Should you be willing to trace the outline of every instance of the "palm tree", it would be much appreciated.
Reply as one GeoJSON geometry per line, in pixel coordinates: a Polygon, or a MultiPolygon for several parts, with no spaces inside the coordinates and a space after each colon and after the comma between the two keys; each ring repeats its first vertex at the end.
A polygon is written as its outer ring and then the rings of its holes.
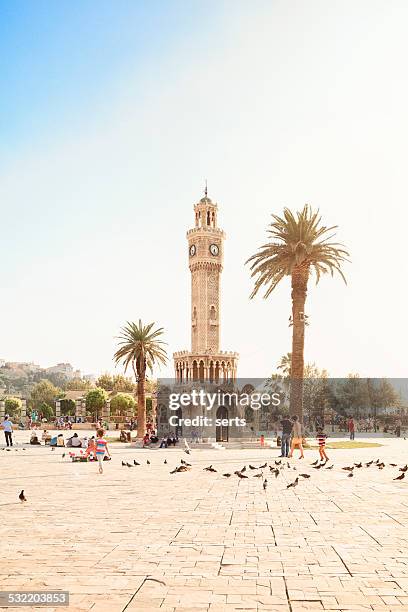
{"type": "Polygon", "coordinates": [[[321,218],[318,211],[314,211],[307,203],[300,212],[292,213],[288,208],[284,209],[283,217],[272,215],[273,220],[268,229],[270,241],[260,247],[261,248],[245,262],[250,263],[251,277],[256,277],[251,299],[257,294],[261,287],[266,286],[265,297],[266,299],[286,275],[291,277],[292,314],[289,325],[293,325],[292,337],[291,388],[290,406],[292,413],[302,417],[303,382],[304,368],[304,335],[307,318],[305,314],[305,304],[309,277],[313,271],[316,276],[316,285],[322,275],[328,273],[332,275],[336,272],[346,281],[340,265],[347,260],[349,254],[341,244],[330,242],[334,234],[327,235],[338,227],[328,227],[321,225],[321,218]]]}
{"type": "Polygon", "coordinates": [[[114,355],[115,364],[123,363],[125,374],[128,367],[131,366],[134,374],[137,385],[137,398],[138,410],[137,417],[138,421],[137,434],[137,438],[143,438],[146,428],[146,412],[145,393],[146,371],[152,372],[155,364],[165,364],[167,361],[167,354],[163,346],[165,343],[158,338],[163,334],[163,328],[154,329],[155,322],[144,326],[139,318],[138,324],[132,322],[128,322],[121,329],[121,333],[118,337],[118,349],[114,355]]]}
{"type": "Polygon", "coordinates": [[[282,356],[277,367],[278,370],[281,370],[283,376],[286,377],[290,377],[291,373],[291,367],[292,355],[289,351],[287,354],[282,356]]]}

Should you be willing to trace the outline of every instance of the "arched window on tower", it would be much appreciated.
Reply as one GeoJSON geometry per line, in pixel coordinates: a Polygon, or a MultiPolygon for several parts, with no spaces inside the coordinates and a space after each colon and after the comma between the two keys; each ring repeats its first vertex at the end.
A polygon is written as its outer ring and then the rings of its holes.
{"type": "Polygon", "coordinates": [[[198,369],[197,362],[195,359],[193,362],[193,381],[198,381],[198,369]]]}
{"type": "Polygon", "coordinates": [[[215,220],[215,214],[216,213],[212,212],[212,227],[214,228],[216,227],[215,220]]]}
{"type": "Polygon", "coordinates": [[[204,363],[201,359],[199,366],[199,378],[200,382],[204,382],[204,363]]]}
{"type": "Polygon", "coordinates": [[[215,382],[218,383],[219,381],[219,373],[220,375],[219,367],[219,363],[217,360],[215,367],[215,382]]]}
{"type": "Polygon", "coordinates": [[[210,226],[211,224],[210,215],[210,211],[207,211],[207,226],[210,226]]]}
{"type": "Polygon", "coordinates": [[[213,361],[210,362],[209,371],[209,378],[210,382],[213,382],[214,380],[214,365],[213,361]]]}
{"type": "Polygon", "coordinates": [[[210,322],[211,324],[215,324],[216,320],[216,310],[214,305],[213,304],[210,308],[210,322]]]}

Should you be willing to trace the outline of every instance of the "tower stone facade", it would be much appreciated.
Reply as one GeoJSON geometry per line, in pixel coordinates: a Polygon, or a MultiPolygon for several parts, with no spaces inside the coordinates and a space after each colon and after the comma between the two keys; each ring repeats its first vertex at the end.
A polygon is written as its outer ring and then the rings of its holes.
{"type": "Polygon", "coordinates": [[[194,207],[194,227],[187,232],[189,269],[191,273],[191,351],[182,351],[174,353],[175,378],[178,383],[187,383],[191,381],[210,382],[215,383],[232,382],[236,379],[238,354],[234,352],[225,352],[220,350],[221,303],[220,298],[220,284],[223,261],[225,233],[217,225],[218,205],[209,198],[206,191],[204,196],[194,207]]]}

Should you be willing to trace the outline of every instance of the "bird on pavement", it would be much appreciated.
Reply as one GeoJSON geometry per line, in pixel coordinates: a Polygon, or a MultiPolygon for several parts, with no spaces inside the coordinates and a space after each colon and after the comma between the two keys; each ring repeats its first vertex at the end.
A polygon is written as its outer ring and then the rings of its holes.
{"type": "Polygon", "coordinates": [[[212,471],[213,467],[212,469],[212,464],[209,466],[204,468],[203,471],[212,471]]]}
{"type": "Polygon", "coordinates": [[[267,480],[266,478],[263,482],[263,489],[266,490],[267,486],[267,480]]]}
{"type": "Polygon", "coordinates": [[[130,463],[126,462],[126,466],[129,468],[132,468],[133,467],[130,463]]]}
{"type": "Polygon", "coordinates": [[[357,468],[362,468],[362,462],[358,463],[354,463],[354,466],[357,468]]]}
{"type": "Polygon", "coordinates": [[[167,460],[165,458],[164,463],[165,464],[167,464],[167,460]]]}
{"type": "Polygon", "coordinates": [[[55,447],[53,447],[52,446],[51,451],[55,451],[55,447]]]}
{"type": "Polygon", "coordinates": [[[408,465],[403,466],[405,467],[399,468],[399,471],[404,472],[406,472],[408,469],[408,465]]]}
{"type": "Polygon", "coordinates": [[[240,470],[242,474],[243,473],[246,471],[246,466],[245,466],[240,470]]]}
{"type": "Polygon", "coordinates": [[[258,469],[263,469],[267,467],[267,463],[262,464],[264,465],[260,465],[258,469]]]}
{"type": "Polygon", "coordinates": [[[325,469],[329,470],[333,469],[334,465],[332,465],[325,468],[325,469]]]}
{"type": "Polygon", "coordinates": [[[314,466],[318,465],[319,461],[320,460],[316,460],[315,462],[310,465],[314,466]]]}
{"type": "Polygon", "coordinates": [[[348,477],[353,477],[354,476],[353,472],[350,472],[348,475],[348,477]]]}
{"type": "Polygon", "coordinates": [[[400,480],[404,479],[405,475],[405,473],[403,473],[401,474],[392,480],[400,480]]]}
{"type": "Polygon", "coordinates": [[[275,460],[275,465],[281,465],[282,461],[280,459],[279,461],[275,460]]]}
{"type": "Polygon", "coordinates": [[[249,464],[249,468],[252,470],[256,470],[257,468],[256,467],[251,465],[252,464],[249,464]]]}
{"type": "Polygon", "coordinates": [[[241,473],[241,472],[236,471],[236,472],[233,473],[236,474],[239,478],[244,479],[249,477],[247,476],[246,475],[241,473]]]}
{"type": "Polygon", "coordinates": [[[366,465],[365,463],[366,467],[370,467],[373,463],[374,462],[372,459],[371,461],[366,463],[366,465]]]}
{"type": "Polygon", "coordinates": [[[126,463],[122,460],[121,464],[122,462],[122,466],[126,466],[126,463]]]}
{"type": "Polygon", "coordinates": [[[146,461],[147,465],[150,465],[150,461],[148,460],[146,461]]]}
{"type": "Polygon", "coordinates": [[[300,474],[301,477],[306,478],[310,478],[310,475],[308,474],[300,474]]]}
{"type": "Polygon", "coordinates": [[[225,473],[223,474],[222,475],[222,476],[227,478],[231,477],[231,474],[229,473],[225,473]]]}
{"type": "Polygon", "coordinates": [[[315,466],[312,466],[314,467],[312,468],[317,470],[322,468],[323,466],[323,464],[319,464],[315,466]]]}
{"type": "Polygon", "coordinates": [[[392,463],[388,464],[392,467],[397,467],[397,464],[392,463]]]}
{"type": "Polygon", "coordinates": [[[352,472],[354,470],[354,466],[350,467],[343,467],[342,470],[348,471],[352,472]]]}
{"type": "Polygon", "coordinates": [[[292,487],[296,487],[298,484],[299,478],[297,477],[294,482],[293,482],[286,486],[287,489],[292,487]]]}
{"type": "Polygon", "coordinates": [[[190,454],[190,450],[189,449],[185,449],[184,452],[189,455],[190,454]]]}
{"type": "Polygon", "coordinates": [[[257,478],[261,478],[262,476],[262,474],[260,473],[253,476],[253,477],[257,478]]]}
{"type": "Polygon", "coordinates": [[[136,466],[139,466],[141,464],[139,463],[135,460],[133,460],[133,464],[136,466]]]}
{"type": "Polygon", "coordinates": [[[62,459],[66,458],[65,457],[65,453],[62,454],[62,459]]]}
{"type": "Polygon", "coordinates": [[[21,502],[23,502],[27,501],[27,500],[24,494],[24,490],[21,490],[20,495],[19,493],[19,498],[21,502]]]}

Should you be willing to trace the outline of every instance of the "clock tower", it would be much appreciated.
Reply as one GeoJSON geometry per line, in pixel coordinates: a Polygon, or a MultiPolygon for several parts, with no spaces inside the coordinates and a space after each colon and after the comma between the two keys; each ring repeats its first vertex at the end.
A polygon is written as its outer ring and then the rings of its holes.
{"type": "Polygon", "coordinates": [[[220,351],[220,326],[221,322],[220,311],[220,284],[223,261],[225,233],[217,225],[218,205],[209,198],[206,189],[204,197],[194,206],[194,227],[187,232],[188,250],[188,261],[191,274],[191,351],[182,351],[174,354],[175,373],[177,381],[181,383],[190,381],[231,382],[235,380],[238,357],[237,353],[220,351]]]}

